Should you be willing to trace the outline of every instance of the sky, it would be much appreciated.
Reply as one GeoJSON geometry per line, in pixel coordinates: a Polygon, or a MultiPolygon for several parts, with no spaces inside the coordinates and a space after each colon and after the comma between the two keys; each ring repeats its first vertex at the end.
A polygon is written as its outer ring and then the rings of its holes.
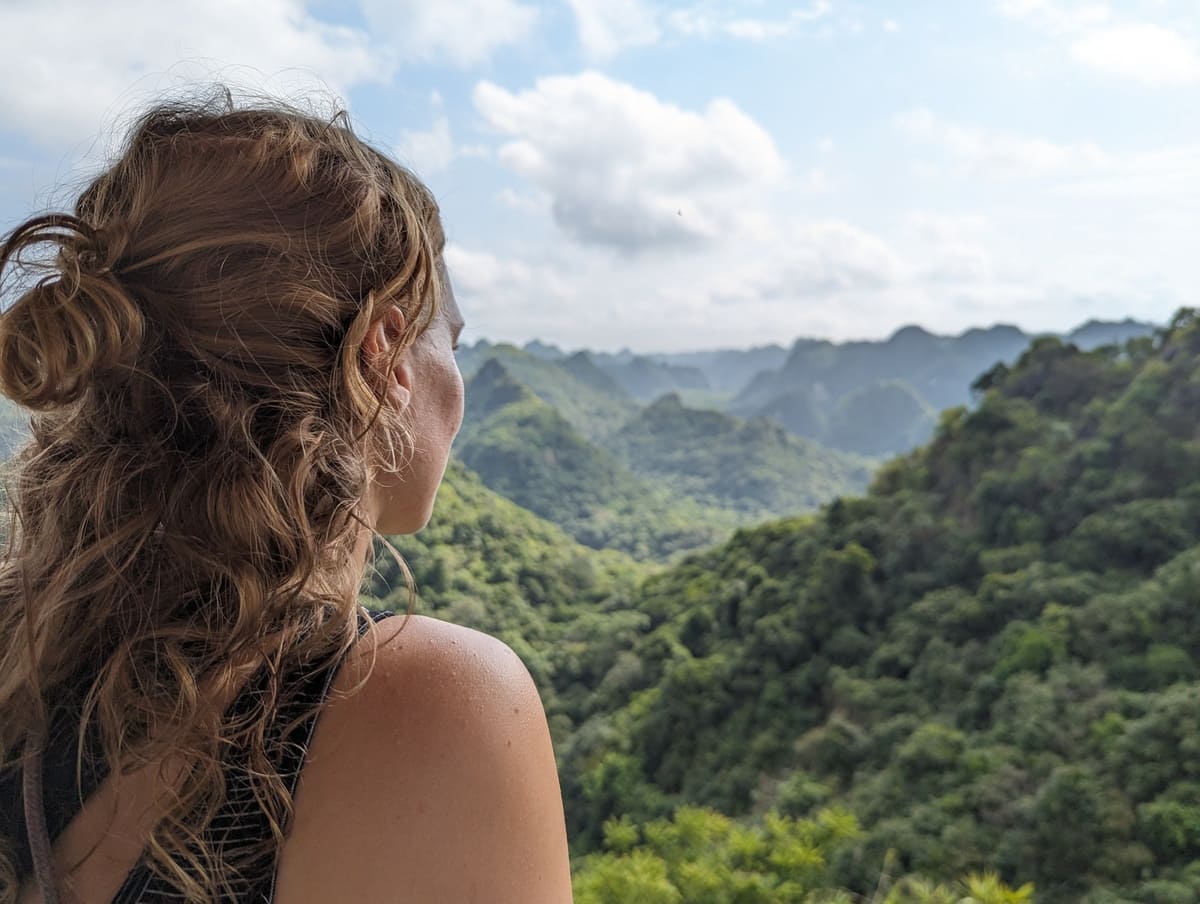
{"type": "Polygon", "coordinates": [[[1200,303],[1200,4],[1194,0],[802,0],[546,0],[254,0],[0,0],[0,230],[35,212],[69,207],[81,186],[118,147],[123,129],[156,95],[215,80],[328,110],[345,107],[360,135],[418,173],[439,200],[448,237],[446,263],[467,323],[462,341],[548,341],[567,349],[674,351],[792,342],[797,337],[880,339],[913,322],[941,335],[1004,322],[1032,332],[1067,330],[1090,318],[1167,321],[1180,306],[1200,303]]]}

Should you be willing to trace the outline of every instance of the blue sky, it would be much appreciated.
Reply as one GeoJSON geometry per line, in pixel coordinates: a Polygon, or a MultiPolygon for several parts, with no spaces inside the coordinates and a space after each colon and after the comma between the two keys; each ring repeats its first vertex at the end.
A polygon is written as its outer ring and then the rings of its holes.
{"type": "Polygon", "coordinates": [[[570,348],[677,350],[792,341],[795,337],[881,338],[910,322],[942,334],[1002,322],[1034,331],[1067,329],[1091,317],[1165,320],[1181,305],[1200,303],[1196,231],[1200,200],[1200,5],[1191,0],[894,0],[689,0],[673,3],[644,0],[363,0],[357,3],[286,0],[0,2],[0,228],[9,228],[30,212],[66,203],[147,98],[197,79],[217,79],[298,99],[320,89],[325,107],[340,98],[365,136],[419,172],[440,199],[449,237],[446,261],[468,324],[463,338],[521,341],[536,337],[570,348]]]}

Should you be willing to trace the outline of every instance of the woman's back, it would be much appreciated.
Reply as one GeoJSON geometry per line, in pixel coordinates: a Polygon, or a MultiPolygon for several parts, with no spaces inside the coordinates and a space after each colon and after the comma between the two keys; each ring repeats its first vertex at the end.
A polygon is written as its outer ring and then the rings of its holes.
{"type": "MultiPolygon", "coordinates": [[[[329,699],[315,724],[302,765],[293,821],[274,874],[253,900],[283,904],[338,901],[405,902],[569,902],[571,898],[566,836],[556,770],[544,710],[527,670],[510,648],[486,634],[423,616],[382,620],[369,627],[328,684],[329,699]],[[352,696],[340,696],[360,680],[375,648],[377,657],[369,680],[352,696]]],[[[154,798],[162,792],[154,766],[116,782],[107,777],[54,843],[54,861],[60,876],[78,863],[69,880],[82,904],[127,904],[174,899],[147,885],[151,875],[137,866],[154,819],[154,798]]],[[[19,904],[41,904],[40,895],[29,880],[23,889],[19,904]]]]}

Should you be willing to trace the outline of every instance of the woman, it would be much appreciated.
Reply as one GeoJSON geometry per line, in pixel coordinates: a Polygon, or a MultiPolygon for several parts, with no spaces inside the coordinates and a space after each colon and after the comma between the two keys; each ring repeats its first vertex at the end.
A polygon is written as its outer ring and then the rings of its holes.
{"type": "Polygon", "coordinates": [[[0,388],[33,411],[32,438],[9,465],[9,549],[0,574],[0,904],[69,901],[467,902],[557,904],[571,900],[565,822],[546,716],[530,675],[511,648],[490,636],[410,612],[402,619],[363,609],[357,600],[374,535],[417,531],[427,523],[463,411],[463,387],[452,349],[463,324],[441,258],[444,240],[436,202],[413,175],[354,137],[342,114],[327,122],[284,108],[237,109],[225,92],[217,102],[160,105],[139,118],[119,159],[85,189],[73,213],[33,217],[9,233],[0,254],[6,275],[21,275],[0,321],[0,388]]]}

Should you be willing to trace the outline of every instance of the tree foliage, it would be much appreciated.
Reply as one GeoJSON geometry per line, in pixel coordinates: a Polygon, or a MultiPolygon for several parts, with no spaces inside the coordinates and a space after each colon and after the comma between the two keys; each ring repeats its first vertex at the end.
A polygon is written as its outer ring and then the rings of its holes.
{"type": "MultiPolygon", "coordinates": [[[[1200,448],[1200,320],[1186,310],[1155,337],[1085,351],[1051,337],[1034,341],[1018,360],[978,380],[978,406],[944,411],[930,443],[881,467],[864,497],[838,497],[812,516],[739,530],[721,547],[694,553],[642,581],[634,606],[647,620],[631,651],[642,666],[625,688],[626,701],[605,717],[614,734],[572,745],[564,771],[588,776],[609,750],[620,750],[624,787],[656,795],[656,808],[689,803],[745,819],[771,808],[803,820],[822,807],[845,808],[863,828],[828,860],[829,884],[862,896],[874,894],[889,850],[897,873],[924,876],[957,900],[988,897],[988,873],[1017,891],[1030,881],[1047,901],[1200,900],[1200,448]],[[946,885],[975,873],[973,887],[946,885]]],[[[603,820],[621,814],[577,807],[568,799],[568,816],[580,855],[601,848],[603,820]]]]}

